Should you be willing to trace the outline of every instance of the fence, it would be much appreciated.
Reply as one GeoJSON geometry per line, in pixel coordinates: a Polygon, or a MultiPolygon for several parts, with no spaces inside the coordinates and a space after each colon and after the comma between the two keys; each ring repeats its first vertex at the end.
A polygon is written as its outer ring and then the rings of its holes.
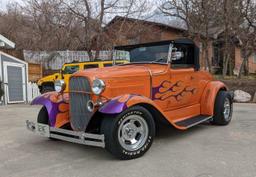
{"type": "MultiPolygon", "coordinates": [[[[40,64],[46,69],[57,70],[61,69],[61,66],[65,63],[69,63],[74,61],[81,62],[85,61],[89,61],[89,56],[87,52],[85,51],[68,51],[70,50],[64,51],[50,51],[52,52],[44,51],[34,51],[24,50],[23,52],[25,61],[29,63],[40,64]]],[[[112,54],[115,59],[129,60],[129,53],[126,51],[118,51],[114,50],[116,51],[100,51],[99,54],[99,58],[97,59],[104,60],[111,60],[112,56],[112,54]]],[[[92,53],[94,57],[95,55],[95,51],[93,51],[92,53]]]]}
{"type": "Polygon", "coordinates": [[[29,103],[36,97],[40,95],[40,92],[36,83],[29,82],[27,86],[27,90],[28,92],[27,97],[28,95],[28,101],[29,103]]]}

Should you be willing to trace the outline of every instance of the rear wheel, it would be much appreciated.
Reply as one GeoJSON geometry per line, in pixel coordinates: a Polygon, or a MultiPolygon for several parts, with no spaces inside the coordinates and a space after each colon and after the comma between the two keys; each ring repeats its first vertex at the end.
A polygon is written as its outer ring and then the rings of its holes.
{"type": "Polygon", "coordinates": [[[139,106],[135,106],[126,110],[122,113],[116,116],[112,117],[105,117],[102,122],[101,129],[101,133],[105,134],[105,141],[106,149],[111,153],[120,159],[132,159],[137,158],[143,155],[150,147],[153,141],[155,134],[155,125],[154,120],[152,116],[148,110],[143,107],[139,106]]]}
{"type": "Polygon", "coordinates": [[[212,120],[211,123],[218,125],[228,125],[232,118],[233,105],[232,101],[232,97],[230,93],[226,91],[219,91],[217,95],[215,100],[214,115],[212,120]]]}

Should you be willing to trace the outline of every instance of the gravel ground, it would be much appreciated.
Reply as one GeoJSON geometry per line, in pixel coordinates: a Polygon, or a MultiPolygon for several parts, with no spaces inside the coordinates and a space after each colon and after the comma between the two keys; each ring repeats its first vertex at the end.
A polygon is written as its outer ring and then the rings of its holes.
{"type": "Polygon", "coordinates": [[[185,131],[180,131],[169,128],[163,128],[155,140],[150,150],[142,157],[138,159],[126,161],[120,161],[114,158],[107,152],[104,149],[79,145],[60,141],[52,141],[42,137],[38,137],[25,129],[25,119],[35,120],[40,107],[35,107],[24,105],[0,106],[0,177],[7,177],[93,177],[138,177],[142,176],[149,177],[250,177],[256,177],[256,104],[235,104],[233,118],[232,122],[227,126],[214,126],[207,124],[202,124],[185,131]]]}

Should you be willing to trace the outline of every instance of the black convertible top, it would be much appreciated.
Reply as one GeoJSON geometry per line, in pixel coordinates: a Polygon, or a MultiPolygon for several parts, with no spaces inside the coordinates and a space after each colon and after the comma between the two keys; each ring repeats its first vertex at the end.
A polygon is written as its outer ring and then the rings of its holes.
{"type": "Polygon", "coordinates": [[[199,54],[199,47],[195,44],[193,40],[186,38],[179,38],[181,39],[172,40],[158,41],[159,42],[142,43],[133,45],[117,46],[113,49],[118,50],[131,51],[131,50],[142,47],[159,46],[164,45],[168,45],[172,43],[175,45],[176,44],[187,45],[191,47],[193,47],[193,58],[190,59],[193,59],[195,70],[199,70],[200,69],[199,54]]]}
{"type": "Polygon", "coordinates": [[[154,46],[159,45],[168,45],[172,43],[175,44],[186,44],[195,45],[194,41],[190,39],[182,38],[183,39],[169,40],[154,42],[146,43],[142,43],[131,45],[117,46],[113,48],[116,50],[122,50],[129,51],[135,48],[144,47],[154,46]]]}

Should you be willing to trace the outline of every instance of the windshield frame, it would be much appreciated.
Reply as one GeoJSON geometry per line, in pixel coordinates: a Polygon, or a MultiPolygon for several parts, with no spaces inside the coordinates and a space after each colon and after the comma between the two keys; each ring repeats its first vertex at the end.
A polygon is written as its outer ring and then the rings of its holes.
{"type": "MultiPolygon", "coordinates": [[[[161,41],[163,42],[159,42],[149,43],[141,44],[126,46],[120,46],[114,47],[113,52],[114,53],[119,50],[120,51],[125,51],[130,52],[131,48],[130,48],[131,46],[133,50],[134,49],[142,47],[150,47],[155,46],[168,45],[169,43],[169,46],[167,58],[166,62],[150,61],[146,62],[148,61],[129,62],[132,64],[134,63],[137,64],[149,64],[147,63],[154,64],[163,64],[165,65],[171,63],[172,56],[173,42],[174,41],[161,41]]],[[[113,63],[115,66],[117,58],[116,57],[113,57],[113,63]]]]}

